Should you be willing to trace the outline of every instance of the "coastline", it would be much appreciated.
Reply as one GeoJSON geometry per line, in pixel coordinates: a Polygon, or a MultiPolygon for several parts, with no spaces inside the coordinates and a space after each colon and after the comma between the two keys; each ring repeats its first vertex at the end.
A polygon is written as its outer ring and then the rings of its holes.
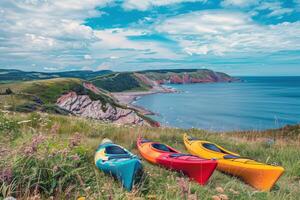
{"type": "Polygon", "coordinates": [[[143,107],[135,105],[132,103],[135,101],[139,98],[143,96],[155,94],[160,93],[173,93],[178,92],[173,88],[168,88],[164,86],[160,85],[155,87],[154,87],[148,91],[144,91],[122,92],[116,92],[111,94],[116,98],[118,102],[125,105],[129,107],[137,110],[140,112],[144,115],[155,115],[157,114],[143,107]]]}

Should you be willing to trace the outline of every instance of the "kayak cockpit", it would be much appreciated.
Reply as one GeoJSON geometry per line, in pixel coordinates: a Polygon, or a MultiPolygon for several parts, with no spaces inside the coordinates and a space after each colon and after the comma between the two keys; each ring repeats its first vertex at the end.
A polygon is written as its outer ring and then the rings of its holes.
{"type": "Polygon", "coordinates": [[[172,149],[166,145],[159,143],[153,143],[151,146],[155,149],[161,151],[171,153],[178,153],[178,152],[172,149]]]}
{"type": "Polygon", "coordinates": [[[132,158],[132,155],[131,155],[125,150],[121,147],[117,145],[110,145],[105,147],[105,152],[104,150],[106,157],[107,155],[108,160],[117,159],[128,159],[132,158]]]}

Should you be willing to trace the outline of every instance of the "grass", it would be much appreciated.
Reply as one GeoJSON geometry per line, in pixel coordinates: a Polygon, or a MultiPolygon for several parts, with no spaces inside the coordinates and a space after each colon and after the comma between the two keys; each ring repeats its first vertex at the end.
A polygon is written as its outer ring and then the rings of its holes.
{"type": "Polygon", "coordinates": [[[220,187],[224,190],[223,194],[230,199],[262,199],[278,200],[285,199],[299,199],[300,192],[299,188],[300,184],[300,126],[291,126],[286,128],[261,132],[244,132],[212,133],[196,129],[186,130],[170,128],[156,128],[132,126],[118,126],[97,121],[73,117],[38,113],[24,114],[12,112],[0,115],[0,199],[9,196],[13,196],[22,199],[34,198],[39,199],[75,199],[81,196],[87,197],[87,199],[211,199],[216,195],[221,196],[216,188],[220,187]],[[117,181],[98,170],[94,165],[94,152],[103,138],[108,138],[132,151],[133,153],[138,154],[135,138],[140,134],[149,139],[160,141],[170,145],[186,153],[181,137],[184,132],[194,136],[218,143],[231,150],[267,163],[277,163],[285,167],[285,172],[276,185],[270,192],[259,192],[239,180],[216,171],[206,186],[200,186],[196,183],[188,181],[182,174],[175,173],[143,161],[146,174],[143,182],[131,192],[126,192],[117,181]]]}
{"type": "Polygon", "coordinates": [[[111,74],[97,77],[90,80],[93,84],[100,88],[104,89],[111,92],[115,92],[134,91],[146,91],[150,89],[150,87],[148,86],[136,77],[133,73],[129,72],[125,72],[119,73],[121,72],[118,72],[111,74]]]}

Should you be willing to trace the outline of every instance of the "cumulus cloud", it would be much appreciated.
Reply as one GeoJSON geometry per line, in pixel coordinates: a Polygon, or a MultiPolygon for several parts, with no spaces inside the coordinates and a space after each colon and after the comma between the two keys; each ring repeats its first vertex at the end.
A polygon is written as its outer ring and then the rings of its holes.
{"type": "Polygon", "coordinates": [[[132,10],[137,9],[135,10],[140,10],[144,11],[149,9],[153,7],[164,6],[175,4],[177,4],[187,2],[202,2],[204,3],[208,0],[125,0],[123,4],[123,7],[128,10],[132,10]]]}
{"type": "Polygon", "coordinates": [[[185,52],[191,55],[194,54],[205,54],[224,55],[225,53],[242,52],[272,52],[286,50],[293,50],[300,49],[300,22],[289,23],[287,22],[275,25],[260,25],[256,23],[246,14],[238,12],[227,12],[218,10],[216,11],[206,11],[194,12],[174,17],[167,19],[156,27],[158,31],[169,34],[176,40],[178,41],[185,52]]]}
{"type": "Polygon", "coordinates": [[[237,7],[246,7],[254,5],[257,5],[259,2],[259,0],[224,0],[221,4],[222,6],[227,7],[232,7],[230,6],[237,7]]]}
{"type": "Polygon", "coordinates": [[[78,1],[64,0],[66,1],[54,0],[50,1],[44,0],[2,0],[0,3],[1,10],[0,15],[0,26],[3,27],[0,32],[0,55],[0,59],[1,67],[16,67],[27,66],[38,67],[50,70],[54,66],[79,65],[87,62],[82,59],[89,51],[89,46],[100,39],[95,36],[94,30],[87,26],[83,25],[84,20],[88,17],[99,15],[99,11],[95,10],[96,6],[100,8],[107,5],[110,0],[94,0],[78,1]],[[34,61],[35,66],[31,65],[34,61]]]}
{"type": "Polygon", "coordinates": [[[269,17],[277,17],[281,18],[284,15],[292,13],[295,10],[291,8],[286,8],[281,5],[284,3],[280,2],[261,2],[261,4],[254,10],[263,11],[268,11],[270,12],[266,15],[269,17]]]}
{"type": "Polygon", "coordinates": [[[216,10],[196,11],[187,13],[181,10],[185,14],[168,16],[160,13],[155,8],[155,14],[151,11],[154,7],[175,5],[186,2],[213,3],[206,0],[126,0],[122,1],[112,0],[88,0],[82,1],[64,0],[0,0],[0,7],[0,68],[16,68],[30,70],[42,70],[93,69],[120,68],[124,66],[128,68],[130,64],[134,64],[133,69],[139,63],[146,67],[151,67],[162,64],[175,66],[175,62],[171,63],[170,60],[186,60],[196,55],[221,55],[235,53],[272,52],[287,50],[299,50],[300,22],[288,22],[272,25],[257,24],[249,13],[265,13],[265,17],[278,18],[290,14],[300,7],[299,0],[294,1],[299,6],[293,9],[284,7],[284,3],[255,0],[222,0],[222,10],[216,10]],[[104,17],[102,8],[111,5],[123,7],[123,11],[116,10],[125,15],[130,10],[140,10],[150,14],[130,24],[126,27],[118,28],[94,29],[85,24],[87,18],[96,17],[104,17]],[[233,12],[232,8],[239,9],[239,12],[233,12]]]}

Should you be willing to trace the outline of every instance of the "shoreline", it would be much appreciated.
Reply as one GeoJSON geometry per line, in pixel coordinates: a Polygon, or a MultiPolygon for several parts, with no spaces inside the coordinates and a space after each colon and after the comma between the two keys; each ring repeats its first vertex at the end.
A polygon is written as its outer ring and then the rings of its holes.
{"type": "Polygon", "coordinates": [[[144,115],[155,115],[158,114],[151,111],[141,106],[135,105],[132,103],[143,96],[155,94],[160,93],[173,93],[177,92],[176,90],[172,88],[168,88],[160,85],[161,86],[157,86],[148,91],[142,91],[124,92],[115,92],[111,94],[117,99],[119,103],[123,104],[129,107],[137,110],[143,114],[144,115]]]}

